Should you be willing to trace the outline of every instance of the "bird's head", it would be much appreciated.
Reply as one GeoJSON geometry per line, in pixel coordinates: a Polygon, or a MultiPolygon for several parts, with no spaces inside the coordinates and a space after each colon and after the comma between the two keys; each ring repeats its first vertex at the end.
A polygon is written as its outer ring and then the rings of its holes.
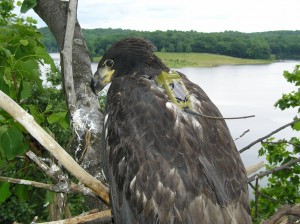
{"type": "Polygon", "coordinates": [[[102,90],[107,84],[111,82],[114,78],[127,75],[144,75],[147,70],[147,76],[154,76],[158,74],[163,70],[169,70],[154,53],[156,47],[149,41],[144,39],[138,38],[127,38],[115,43],[111,48],[110,47],[107,51],[103,56],[99,63],[91,83],[92,90],[96,94],[102,90]]]}

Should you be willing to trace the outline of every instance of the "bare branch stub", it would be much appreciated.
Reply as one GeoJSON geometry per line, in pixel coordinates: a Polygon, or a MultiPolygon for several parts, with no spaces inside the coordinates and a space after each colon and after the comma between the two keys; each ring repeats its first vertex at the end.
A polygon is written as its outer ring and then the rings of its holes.
{"type": "Polygon", "coordinates": [[[255,174],[249,178],[248,179],[248,183],[253,181],[254,180],[258,178],[264,177],[265,176],[279,171],[285,169],[289,168],[289,167],[298,162],[300,162],[300,156],[299,158],[291,160],[288,162],[278,167],[273,168],[269,170],[256,174],[255,174]]]}

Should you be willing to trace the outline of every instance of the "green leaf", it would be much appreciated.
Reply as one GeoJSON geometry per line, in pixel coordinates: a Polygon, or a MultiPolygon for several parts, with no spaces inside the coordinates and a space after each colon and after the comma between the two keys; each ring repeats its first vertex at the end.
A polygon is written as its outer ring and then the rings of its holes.
{"type": "Polygon", "coordinates": [[[29,10],[33,8],[37,5],[36,0],[24,0],[24,1],[23,3],[20,11],[22,12],[20,13],[25,13],[29,10]]]}
{"type": "Polygon", "coordinates": [[[48,104],[44,112],[47,112],[51,110],[53,106],[50,104],[48,104]]]}
{"type": "Polygon", "coordinates": [[[66,129],[69,128],[69,124],[66,114],[67,116],[67,112],[57,112],[59,113],[54,113],[47,117],[47,120],[49,124],[52,124],[56,122],[60,124],[59,125],[66,129]]]}
{"type": "Polygon", "coordinates": [[[28,186],[23,185],[19,185],[19,184],[15,186],[15,193],[18,198],[19,199],[24,201],[28,199],[28,186]]]}
{"type": "Polygon", "coordinates": [[[11,194],[9,187],[10,189],[10,183],[4,182],[2,183],[0,183],[0,203],[2,203],[8,198],[12,195],[11,194]]]}
{"type": "Polygon", "coordinates": [[[32,115],[37,123],[40,124],[43,122],[44,122],[45,119],[43,115],[38,111],[34,105],[30,105],[28,106],[29,108],[30,114],[32,115]]]}
{"type": "Polygon", "coordinates": [[[9,95],[10,93],[9,87],[5,81],[1,78],[0,79],[0,90],[4,92],[5,94],[9,95]]]}
{"type": "Polygon", "coordinates": [[[22,141],[23,140],[23,136],[21,132],[15,127],[14,126],[10,128],[7,131],[2,134],[1,139],[1,144],[3,148],[5,151],[7,159],[10,160],[14,159],[17,155],[20,155],[24,153],[25,152],[25,148],[22,141]]]}
{"type": "Polygon", "coordinates": [[[20,44],[24,45],[22,46],[27,46],[29,44],[28,40],[21,39],[19,42],[20,42],[20,44]]]}
{"type": "Polygon", "coordinates": [[[8,58],[11,56],[11,51],[8,49],[1,47],[0,48],[0,51],[2,51],[7,59],[8,58]]]}
{"type": "Polygon", "coordinates": [[[47,117],[47,120],[49,124],[52,124],[61,120],[64,119],[64,118],[66,114],[66,112],[57,112],[59,113],[54,113],[47,117]]]}
{"type": "Polygon", "coordinates": [[[300,131],[300,121],[298,122],[293,125],[293,129],[297,131],[300,131]]]}
{"type": "Polygon", "coordinates": [[[56,72],[56,67],[52,57],[49,54],[46,50],[45,48],[41,47],[37,47],[36,50],[35,54],[39,57],[41,57],[44,61],[44,63],[49,64],[51,66],[51,70],[52,72],[56,72]]]}
{"type": "Polygon", "coordinates": [[[1,169],[7,165],[7,161],[5,160],[0,160],[0,169],[1,169]]]}
{"type": "Polygon", "coordinates": [[[41,92],[42,90],[42,84],[41,75],[39,71],[39,65],[37,61],[32,59],[28,59],[30,60],[22,61],[18,61],[15,66],[16,69],[22,74],[23,78],[24,78],[34,84],[38,87],[41,92]]]}
{"type": "Polygon", "coordinates": [[[21,90],[20,99],[25,99],[31,96],[31,84],[28,82],[24,81],[22,84],[21,90]]]}

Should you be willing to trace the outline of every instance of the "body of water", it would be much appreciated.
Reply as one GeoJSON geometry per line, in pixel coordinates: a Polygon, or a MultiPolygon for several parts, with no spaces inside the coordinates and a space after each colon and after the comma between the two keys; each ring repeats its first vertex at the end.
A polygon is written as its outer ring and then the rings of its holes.
{"type": "MultiPolygon", "coordinates": [[[[224,117],[229,117],[251,115],[255,115],[255,118],[236,120],[226,120],[233,138],[237,138],[249,129],[250,131],[241,138],[235,141],[238,149],[245,147],[250,143],[283,125],[290,122],[297,113],[296,109],[290,109],[283,111],[274,107],[275,102],[280,99],[283,93],[288,93],[296,89],[292,84],[288,83],[283,76],[284,70],[293,71],[296,64],[300,64],[300,61],[287,61],[283,62],[276,62],[271,64],[261,65],[251,65],[223,66],[207,68],[183,68],[178,70],[182,72],[188,76],[190,80],[198,84],[208,95],[213,102],[217,105],[224,117]]],[[[246,167],[263,159],[257,159],[260,144],[257,145],[241,154],[246,167]]],[[[289,138],[295,134],[288,128],[275,135],[278,138],[289,138]]]]}
{"type": "MultiPolygon", "coordinates": [[[[235,65],[199,68],[186,68],[176,69],[186,75],[193,82],[199,85],[207,94],[220,110],[224,117],[230,117],[250,115],[255,115],[255,118],[236,120],[226,120],[233,138],[236,139],[247,130],[251,130],[245,136],[235,141],[238,149],[243,148],[255,140],[267,134],[281,126],[290,122],[297,113],[295,109],[291,109],[283,111],[274,107],[275,102],[281,97],[283,93],[287,93],[295,89],[293,85],[286,82],[283,76],[284,70],[293,71],[295,65],[300,64],[300,61],[285,61],[268,64],[260,65],[235,65]]],[[[246,167],[256,163],[262,159],[257,158],[260,145],[257,145],[241,154],[246,167]]],[[[295,134],[288,128],[275,135],[278,138],[288,138],[295,134]]],[[[92,63],[92,69],[94,73],[97,67],[97,63],[92,63]]],[[[58,60],[57,54],[53,57],[58,60]]]]}

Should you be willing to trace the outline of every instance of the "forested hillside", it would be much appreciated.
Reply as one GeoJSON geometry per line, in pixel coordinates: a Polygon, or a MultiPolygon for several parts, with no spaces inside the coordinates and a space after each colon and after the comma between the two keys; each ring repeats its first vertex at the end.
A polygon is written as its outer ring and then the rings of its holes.
{"type": "MultiPolygon", "coordinates": [[[[133,36],[146,38],[153,42],[157,48],[157,51],[164,52],[187,52],[210,53],[219,54],[243,58],[266,59],[300,59],[300,31],[275,31],[256,33],[245,33],[230,31],[215,33],[204,33],[193,31],[189,31],[185,32],[181,31],[156,31],[152,32],[117,29],[84,29],[83,31],[90,51],[92,56],[96,56],[103,55],[106,49],[110,47],[116,41],[125,37],[131,37],[133,36]]],[[[48,28],[40,28],[39,31],[45,35],[43,41],[49,52],[57,52],[57,49],[55,41],[48,28]]]]}

